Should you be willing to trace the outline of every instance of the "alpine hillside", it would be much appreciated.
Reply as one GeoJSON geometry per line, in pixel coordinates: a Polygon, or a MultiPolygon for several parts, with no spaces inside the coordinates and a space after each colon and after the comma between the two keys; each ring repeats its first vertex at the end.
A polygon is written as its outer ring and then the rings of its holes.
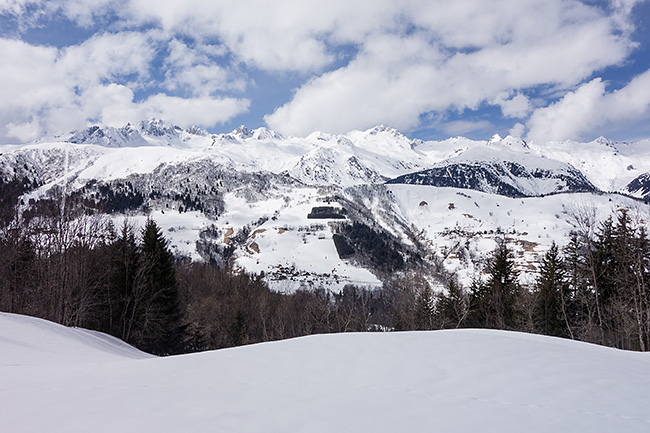
{"type": "Polygon", "coordinates": [[[485,142],[456,137],[441,141],[411,140],[396,130],[384,126],[338,135],[315,132],[305,137],[287,137],[265,128],[250,130],[243,126],[227,134],[210,134],[199,128],[184,129],[155,119],[118,128],[98,126],[56,137],[45,137],[29,144],[0,146],[0,193],[4,223],[28,222],[43,212],[61,213],[75,209],[87,214],[108,214],[118,224],[125,219],[142,225],[150,217],[162,227],[176,254],[193,259],[232,264],[236,269],[261,275],[273,290],[288,292],[304,289],[340,290],[344,285],[376,286],[396,275],[420,275],[432,283],[443,285],[445,278],[454,273],[464,284],[481,275],[488,256],[501,240],[512,247],[522,283],[531,282],[537,271],[536,264],[554,242],[566,242],[568,233],[589,218],[598,220],[624,208],[646,224],[650,197],[650,139],[633,143],[613,142],[603,138],[588,142],[526,142],[518,138],[494,136],[485,142]]]}

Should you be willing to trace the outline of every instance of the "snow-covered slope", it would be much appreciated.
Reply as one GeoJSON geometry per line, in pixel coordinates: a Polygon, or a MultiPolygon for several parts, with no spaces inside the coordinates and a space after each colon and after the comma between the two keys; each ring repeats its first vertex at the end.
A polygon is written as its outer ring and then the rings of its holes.
{"type": "Polygon", "coordinates": [[[557,142],[529,143],[530,148],[535,154],[548,158],[568,163],[579,170],[598,188],[603,191],[625,191],[626,185],[641,174],[650,171],[650,140],[643,140],[633,143],[611,141],[601,137],[591,142],[583,143],[571,141],[557,142]]]}
{"type": "Polygon", "coordinates": [[[500,331],[477,330],[323,335],[182,356],[159,358],[126,355],[109,358],[98,353],[94,342],[79,342],[76,337],[82,330],[66,329],[45,321],[4,314],[0,314],[0,416],[4,430],[15,432],[215,432],[430,432],[434,431],[457,432],[642,432],[650,426],[650,358],[647,353],[633,353],[555,338],[500,331]],[[59,353],[77,353],[61,362],[53,362],[52,347],[59,353]]]}
{"type": "Polygon", "coordinates": [[[650,199],[650,173],[647,172],[640,175],[633,180],[626,186],[626,190],[634,196],[641,197],[647,200],[650,199]]]}
{"type": "Polygon", "coordinates": [[[6,369],[13,366],[46,366],[56,364],[75,364],[120,361],[130,359],[145,359],[153,356],[138,350],[118,339],[109,335],[94,331],[78,328],[70,328],[51,322],[27,316],[0,312],[0,369],[6,369]]]}
{"type": "Polygon", "coordinates": [[[500,195],[515,197],[544,195],[562,192],[576,192],[597,191],[596,187],[579,171],[569,164],[545,158],[523,151],[514,151],[499,142],[488,146],[471,148],[460,154],[437,163],[433,167],[426,170],[400,176],[387,182],[393,184],[409,184],[470,189],[500,195]]]}
{"type": "Polygon", "coordinates": [[[562,245],[568,240],[569,231],[579,229],[579,219],[589,216],[600,222],[620,209],[627,209],[631,218],[637,221],[648,221],[648,206],[621,195],[607,195],[587,193],[559,194],[542,197],[528,197],[516,198],[463,189],[410,185],[388,185],[389,189],[403,218],[419,229],[418,235],[420,242],[428,246],[437,263],[448,272],[455,273],[463,284],[468,285],[473,277],[477,277],[500,240],[505,239],[514,253],[521,282],[532,284],[537,276],[537,267],[553,242],[562,245]]]}

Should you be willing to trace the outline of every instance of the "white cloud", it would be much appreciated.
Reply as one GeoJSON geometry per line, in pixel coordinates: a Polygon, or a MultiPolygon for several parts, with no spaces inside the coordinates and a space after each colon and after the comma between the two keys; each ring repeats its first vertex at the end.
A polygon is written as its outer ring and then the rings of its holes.
{"type": "Polygon", "coordinates": [[[15,15],[19,15],[24,13],[27,6],[38,6],[43,4],[44,0],[0,0],[0,13],[6,13],[15,15]]]}
{"type": "Polygon", "coordinates": [[[634,78],[627,86],[612,92],[607,92],[605,83],[599,78],[582,85],[572,92],[567,93],[562,99],[552,105],[535,110],[528,121],[528,138],[540,141],[549,140],[579,139],[592,138],[608,128],[615,124],[623,124],[645,118],[650,114],[650,70],[634,78]]]}
{"type": "Polygon", "coordinates": [[[57,62],[57,67],[64,69],[66,74],[75,81],[75,85],[83,87],[106,81],[113,81],[119,78],[131,75],[140,80],[146,79],[149,74],[150,64],[156,54],[155,43],[148,34],[135,32],[112,33],[96,35],[79,45],[71,46],[63,49],[57,62]]]}
{"type": "Polygon", "coordinates": [[[516,123],[509,131],[509,135],[514,136],[512,137],[520,138],[524,136],[525,131],[525,127],[526,126],[521,123],[516,123]]]}
{"type": "Polygon", "coordinates": [[[634,7],[639,4],[644,2],[648,0],[610,0],[610,6],[613,11],[613,17],[617,24],[624,32],[628,34],[634,30],[634,27],[630,21],[629,18],[633,11],[634,7]]]}
{"type": "Polygon", "coordinates": [[[307,2],[290,0],[271,2],[259,0],[255,1],[227,2],[208,2],[200,0],[187,0],[183,2],[172,0],[163,0],[156,2],[156,7],[152,8],[148,0],[132,0],[127,8],[123,12],[127,18],[143,22],[154,22],[170,32],[190,35],[199,40],[218,36],[238,60],[266,70],[286,70],[307,71],[320,69],[334,60],[334,55],[329,53],[325,40],[325,34],[331,31],[342,10],[339,6],[342,1],[326,2],[321,1],[307,2]]]}
{"type": "Polygon", "coordinates": [[[622,62],[635,44],[617,33],[615,21],[598,10],[576,2],[529,0],[511,0],[498,3],[479,1],[424,3],[406,2],[402,11],[406,23],[417,23],[417,29],[405,36],[402,27],[381,29],[362,40],[357,56],[346,65],[311,80],[297,90],[293,99],[265,118],[270,127],[286,133],[301,135],[318,128],[330,132],[343,132],[352,128],[364,128],[382,123],[405,130],[417,126],[422,112],[435,111],[477,109],[483,103],[499,104],[505,117],[525,117],[532,108],[529,99],[520,91],[540,85],[569,89],[603,67],[622,62]],[[515,95],[509,99],[502,95],[515,95]]]}
{"type": "Polygon", "coordinates": [[[447,100],[440,104],[430,98],[430,94],[442,91],[446,84],[442,75],[435,67],[436,59],[442,60],[443,54],[427,47],[421,35],[416,35],[406,38],[394,35],[385,35],[369,41],[361,54],[347,66],[325,74],[308,82],[299,89],[292,100],[265,118],[270,127],[289,134],[303,135],[315,130],[324,129],[330,132],[345,132],[355,128],[362,129],[382,123],[404,130],[416,126],[419,114],[435,107],[442,108],[453,101],[447,100]],[[426,88],[419,85],[425,83],[432,87],[426,88]]]}
{"type": "MultiPolygon", "coordinates": [[[[580,92],[580,84],[604,68],[624,62],[636,45],[631,38],[633,6],[641,0],[611,0],[608,4],[584,0],[503,0],[495,3],[482,0],[406,0],[402,1],[348,0],[246,0],[234,2],[195,0],[159,0],[154,4],[149,0],[0,0],[0,10],[36,20],[58,13],[91,30],[108,29],[112,32],[97,34],[81,44],[61,49],[22,45],[22,55],[8,51],[16,65],[0,65],[0,77],[9,77],[0,87],[10,96],[24,95],[0,109],[1,124],[37,124],[44,130],[54,130],[56,121],[66,126],[91,118],[115,119],[150,111],[186,118],[172,108],[162,110],[161,101],[172,102],[211,123],[213,118],[228,119],[230,115],[200,113],[192,107],[209,106],[222,113],[238,113],[248,110],[248,99],[227,97],[247,91],[248,74],[271,73],[280,78],[303,79],[293,96],[265,118],[270,127],[289,134],[304,135],[316,130],[343,132],[384,123],[407,131],[418,126],[423,113],[472,110],[488,105],[498,105],[504,117],[526,120],[534,106],[526,95],[539,95],[539,86],[566,95],[567,100],[548,112],[536,111],[528,124],[531,133],[551,133],[543,118],[598,89],[596,83],[580,92]],[[134,102],[134,91],[170,93],[152,96],[143,102],[134,102]],[[156,83],[153,67],[162,63],[164,81],[156,83]],[[103,91],[108,102],[104,108],[92,98],[103,91]],[[178,96],[189,96],[186,104],[178,96]]],[[[582,129],[568,125],[554,130],[581,133],[582,129]]]]}
{"type": "Polygon", "coordinates": [[[500,106],[503,115],[508,118],[521,118],[525,117],[530,113],[532,106],[529,100],[525,95],[518,93],[511,97],[507,93],[503,93],[496,96],[498,97],[492,102],[496,105],[500,106]]]}
{"type": "Polygon", "coordinates": [[[54,1],[50,0],[50,3],[58,4],[65,16],[78,25],[84,27],[91,27],[95,22],[96,17],[100,17],[106,13],[119,9],[126,2],[123,0],[60,0],[54,1]]]}
{"type": "Polygon", "coordinates": [[[147,85],[150,75],[151,63],[155,56],[157,40],[151,34],[124,32],[124,33],[96,35],[82,44],[61,49],[51,47],[35,46],[14,39],[0,39],[0,50],[3,54],[3,62],[0,68],[0,94],[4,95],[0,109],[0,142],[32,140],[43,134],[58,134],[83,127],[89,122],[101,122],[115,126],[152,117],[161,117],[181,125],[195,124],[206,127],[212,127],[248,110],[250,100],[204,95],[185,99],[159,94],[147,98],[143,101],[135,101],[134,90],[147,85]]]}
{"type": "Polygon", "coordinates": [[[3,100],[0,106],[0,111],[11,111],[17,109],[23,111],[34,111],[40,107],[70,98],[68,87],[65,83],[65,74],[55,66],[58,55],[58,50],[48,47],[32,46],[21,41],[10,39],[0,39],[0,51],[3,57],[2,65],[0,69],[0,92],[3,100]]]}
{"type": "Polygon", "coordinates": [[[165,119],[183,127],[194,125],[205,127],[212,127],[219,123],[225,122],[237,115],[247,111],[250,105],[250,101],[246,99],[201,97],[195,98],[182,98],[161,94],[157,94],[150,97],[141,104],[146,119],[154,117],[165,119]]]}
{"type": "Polygon", "coordinates": [[[150,119],[154,117],[164,119],[182,127],[195,125],[208,128],[229,120],[233,117],[248,110],[251,101],[245,99],[201,97],[193,98],[183,98],[170,96],[163,94],[155,94],[140,102],[134,102],[134,94],[129,88],[119,85],[111,84],[106,86],[98,86],[92,89],[85,94],[82,102],[85,112],[92,115],[92,120],[111,126],[122,126],[127,123],[150,119]]]}
{"type": "Polygon", "coordinates": [[[548,107],[535,110],[528,122],[528,139],[541,140],[551,140],[576,139],[596,122],[598,114],[594,111],[601,102],[605,92],[605,86],[600,77],[580,86],[575,92],[570,92],[559,101],[548,107]]]}
{"type": "Polygon", "coordinates": [[[12,137],[17,139],[21,142],[27,142],[36,140],[39,136],[41,131],[37,120],[31,119],[33,120],[21,123],[9,123],[6,127],[7,132],[7,136],[12,137]]]}
{"type": "Polygon", "coordinates": [[[493,126],[489,121],[476,121],[459,120],[455,121],[446,122],[441,125],[440,129],[446,134],[453,136],[458,136],[478,131],[481,132],[489,132],[493,126]]]}
{"type": "Polygon", "coordinates": [[[247,83],[244,79],[215,63],[212,57],[225,55],[223,47],[201,45],[193,48],[189,47],[184,43],[175,39],[169,43],[169,54],[165,62],[167,68],[164,85],[169,91],[186,90],[194,96],[200,96],[211,95],[219,91],[229,90],[242,92],[245,88],[247,83]]]}

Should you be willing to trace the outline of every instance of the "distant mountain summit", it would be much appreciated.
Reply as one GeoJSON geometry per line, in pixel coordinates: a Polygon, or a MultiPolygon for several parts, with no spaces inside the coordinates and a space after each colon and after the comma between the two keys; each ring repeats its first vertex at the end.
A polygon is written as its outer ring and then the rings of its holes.
{"type": "Polygon", "coordinates": [[[63,140],[77,144],[94,144],[109,147],[129,147],[144,146],[156,144],[151,138],[157,139],[160,141],[167,141],[170,145],[179,139],[179,134],[183,131],[181,128],[165,122],[159,119],[152,119],[134,125],[130,123],[120,128],[109,127],[93,126],[81,131],[71,133],[70,137],[63,140]]]}

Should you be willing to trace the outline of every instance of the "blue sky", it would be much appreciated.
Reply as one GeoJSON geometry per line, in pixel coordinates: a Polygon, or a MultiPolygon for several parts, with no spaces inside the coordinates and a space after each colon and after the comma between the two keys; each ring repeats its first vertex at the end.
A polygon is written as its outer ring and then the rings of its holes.
{"type": "Polygon", "coordinates": [[[483,140],[495,133],[516,135],[531,140],[592,140],[600,135],[619,140],[650,138],[650,0],[502,0],[496,1],[474,0],[242,0],[235,2],[198,0],[0,0],[0,143],[23,143],[47,135],[56,135],[97,123],[113,126],[157,117],[184,127],[199,125],[213,132],[229,131],[242,124],[252,128],[265,126],[288,135],[304,136],[316,130],[340,133],[382,124],[397,128],[412,138],[439,139],[460,135],[483,140]]]}

